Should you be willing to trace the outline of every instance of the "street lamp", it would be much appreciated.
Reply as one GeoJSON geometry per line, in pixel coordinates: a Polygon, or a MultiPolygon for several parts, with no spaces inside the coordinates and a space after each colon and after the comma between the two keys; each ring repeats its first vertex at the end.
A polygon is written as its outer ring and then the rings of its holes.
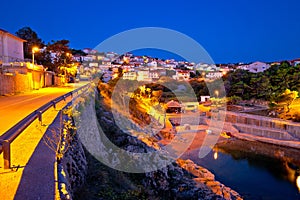
{"type": "Polygon", "coordinates": [[[33,47],[32,50],[32,64],[34,68],[34,56],[35,52],[38,52],[39,50],[39,48],[37,47],[33,47]]]}
{"type": "MultiPolygon", "coordinates": [[[[32,69],[33,71],[35,67],[34,66],[34,56],[35,52],[38,52],[39,50],[39,48],[35,46],[36,47],[32,47],[32,69]]],[[[34,70],[32,73],[33,83],[33,89],[35,89],[35,79],[34,72],[35,74],[34,70]]]]}
{"type": "Polygon", "coordinates": [[[64,62],[64,74],[66,77],[66,67],[68,64],[67,63],[67,59],[71,57],[71,53],[67,52],[65,55],[64,62]]]}

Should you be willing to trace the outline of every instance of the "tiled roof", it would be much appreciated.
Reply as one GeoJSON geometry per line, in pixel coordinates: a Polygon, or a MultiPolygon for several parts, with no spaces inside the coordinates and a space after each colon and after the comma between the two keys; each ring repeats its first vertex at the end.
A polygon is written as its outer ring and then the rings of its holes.
{"type": "Polygon", "coordinates": [[[177,102],[173,100],[170,101],[166,104],[168,108],[169,107],[181,107],[181,105],[177,102]]]}
{"type": "Polygon", "coordinates": [[[10,33],[9,32],[5,30],[0,28],[0,32],[7,34],[12,37],[23,42],[25,42],[27,41],[23,39],[18,37],[18,36],[15,35],[10,33]]]}

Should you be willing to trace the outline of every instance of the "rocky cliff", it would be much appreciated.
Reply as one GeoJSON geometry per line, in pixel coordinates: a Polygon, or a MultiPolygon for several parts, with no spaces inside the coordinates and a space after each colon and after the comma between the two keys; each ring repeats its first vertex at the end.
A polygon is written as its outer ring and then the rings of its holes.
{"type": "MultiPolygon", "coordinates": [[[[195,164],[191,161],[178,160],[164,167],[151,171],[143,173],[130,173],[126,172],[122,173],[123,180],[126,177],[127,182],[136,186],[143,187],[139,191],[139,195],[142,193],[142,197],[154,199],[242,199],[239,194],[215,180],[214,175],[207,170],[195,164]]],[[[102,164],[97,163],[97,167],[102,166],[103,162],[109,161],[112,166],[107,173],[110,173],[119,167],[122,162],[120,158],[114,153],[112,149],[105,144],[109,143],[103,138],[107,137],[113,144],[119,148],[129,152],[154,152],[160,147],[156,144],[158,138],[150,137],[143,133],[144,130],[132,121],[129,125],[140,133],[131,135],[120,130],[115,122],[113,114],[103,105],[103,101],[96,100],[96,104],[92,100],[85,104],[85,109],[82,111],[79,122],[79,137],[90,154],[96,159],[98,154],[98,160],[102,160],[102,164]],[[99,126],[104,131],[105,137],[99,133],[99,126]],[[101,154],[101,159],[99,159],[99,154],[101,154]]],[[[99,173],[104,177],[100,177],[93,185],[97,184],[101,185],[101,181],[106,182],[105,173],[97,171],[89,172],[92,180],[95,180],[95,173],[99,173]]],[[[145,158],[142,160],[134,160],[135,165],[144,165],[151,162],[153,158],[145,158]]],[[[101,194],[101,199],[111,198],[98,191],[97,195],[101,194]]],[[[92,191],[86,188],[82,191],[92,191]]],[[[124,188],[126,183],[120,187],[124,188]]],[[[128,159],[128,163],[133,162],[128,159]]],[[[80,194],[78,198],[83,198],[80,194]]],[[[127,199],[123,195],[122,199],[127,199]]],[[[107,187],[111,184],[106,183],[107,187]]],[[[115,191],[120,191],[120,189],[114,190],[115,191]]],[[[110,195],[114,194],[110,191],[110,195]]],[[[95,199],[95,197],[88,196],[95,199]]],[[[120,198],[115,196],[114,198],[120,198]]],[[[140,196],[135,197],[142,198],[140,196]]]]}

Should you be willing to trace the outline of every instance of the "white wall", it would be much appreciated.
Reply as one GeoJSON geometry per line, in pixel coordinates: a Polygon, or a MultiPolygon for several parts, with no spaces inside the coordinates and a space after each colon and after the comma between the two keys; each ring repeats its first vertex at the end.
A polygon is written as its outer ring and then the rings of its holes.
{"type": "Polygon", "coordinates": [[[23,40],[7,32],[1,31],[0,29],[0,60],[4,63],[14,62],[17,61],[23,61],[24,59],[23,44],[23,40]]]}

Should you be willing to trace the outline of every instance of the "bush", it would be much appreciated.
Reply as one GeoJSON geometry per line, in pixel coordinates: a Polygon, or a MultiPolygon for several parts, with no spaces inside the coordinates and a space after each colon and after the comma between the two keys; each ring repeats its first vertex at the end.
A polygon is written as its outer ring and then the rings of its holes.
{"type": "Polygon", "coordinates": [[[294,122],[300,122],[300,113],[298,112],[296,113],[295,113],[292,119],[294,122]]]}

